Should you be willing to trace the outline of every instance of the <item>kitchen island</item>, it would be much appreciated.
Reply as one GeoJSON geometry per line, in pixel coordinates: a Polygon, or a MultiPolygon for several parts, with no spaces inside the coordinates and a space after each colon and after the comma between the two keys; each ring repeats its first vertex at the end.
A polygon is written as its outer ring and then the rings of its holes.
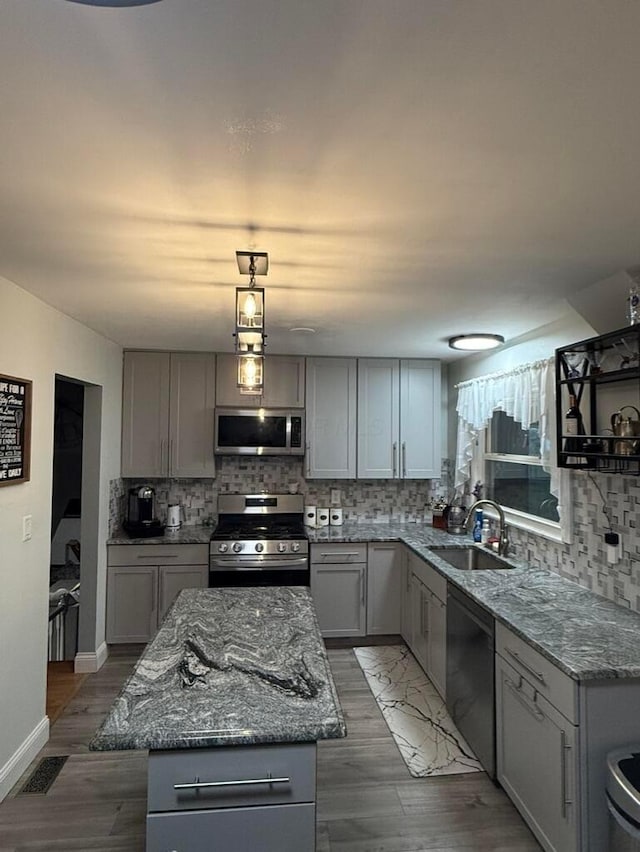
{"type": "Polygon", "coordinates": [[[148,645],[89,747],[93,750],[140,749],[150,750],[147,829],[147,852],[178,849],[199,852],[210,849],[212,835],[219,850],[278,852],[302,852],[315,849],[315,753],[317,739],[345,737],[346,729],[308,589],[298,587],[191,589],[181,591],[152,642],[148,645]]]}

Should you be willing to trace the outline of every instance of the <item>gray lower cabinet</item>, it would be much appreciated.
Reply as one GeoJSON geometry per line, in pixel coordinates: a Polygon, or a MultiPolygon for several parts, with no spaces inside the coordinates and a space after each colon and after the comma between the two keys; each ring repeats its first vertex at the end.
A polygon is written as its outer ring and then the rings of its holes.
{"type": "Polygon", "coordinates": [[[357,636],[366,635],[367,553],[367,544],[344,544],[311,545],[311,591],[321,633],[326,637],[357,636]]]}
{"type": "Polygon", "coordinates": [[[200,588],[208,586],[208,545],[185,544],[181,545],[116,545],[108,547],[106,627],[106,640],[108,644],[127,643],[146,643],[151,639],[179,591],[185,588],[200,588]]]}
{"type": "Polygon", "coordinates": [[[414,655],[441,696],[445,697],[446,681],[446,580],[422,559],[408,550],[402,585],[403,607],[403,635],[414,655]]]}
{"type": "Polygon", "coordinates": [[[578,849],[578,838],[576,808],[576,744],[578,728],[538,692],[533,678],[527,679],[501,656],[496,655],[497,726],[497,760],[499,781],[531,827],[544,849],[571,852],[578,849]]]}
{"type": "Polygon", "coordinates": [[[370,543],[367,548],[367,635],[382,635],[401,634],[401,586],[399,582],[401,558],[401,547],[394,543],[370,543]]]}
{"type": "Polygon", "coordinates": [[[315,848],[316,743],[264,745],[150,752],[148,769],[147,852],[256,852],[312,852],[315,848]]]}

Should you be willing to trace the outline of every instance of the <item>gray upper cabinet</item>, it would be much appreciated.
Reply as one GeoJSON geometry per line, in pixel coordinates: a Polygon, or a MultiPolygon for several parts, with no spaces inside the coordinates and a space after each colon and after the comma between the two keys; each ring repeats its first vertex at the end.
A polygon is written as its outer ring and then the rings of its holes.
{"type": "Polygon", "coordinates": [[[441,474],[442,453],[441,448],[441,385],[440,362],[432,360],[428,361],[400,360],[400,438],[399,469],[401,478],[439,478],[441,474]]]}
{"type": "Polygon", "coordinates": [[[305,408],[305,359],[301,356],[292,356],[266,355],[264,367],[264,389],[262,394],[242,394],[237,386],[237,355],[223,352],[217,356],[216,379],[216,405],[238,408],[268,407],[275,408],[305,408]]]}
{"type": "Polygon", "coordinates": [[[215,387],[215,354],[203,353],[125,352],[123,384],[122,477],[212,477],[216,474],[213,450],[215,387]]]}
{"type": "Polygon", "coordinates": [[[359,478],[432,478],[441,476],[440,389],[440,364],[436,360],[359,359],[358,364],[358,459],[357,474],[359,478]]]}
{"type": "Polygon", "coordinates": [[[358,363],[358,451],[357,472],[358,478],[380,478],[389,479],[399,477],[400,393],[400,372],[399,361],[391,359],[360,359],[358,363]]]}
{"type": "Polygon", "coordinates": [[[357,364],[356,359],[342,358],[308,358],[306,366],[306,428],[307,432],[306,469],[306,478],[340,478],[353,479],[356,475],[356,410],[357,364]]]}

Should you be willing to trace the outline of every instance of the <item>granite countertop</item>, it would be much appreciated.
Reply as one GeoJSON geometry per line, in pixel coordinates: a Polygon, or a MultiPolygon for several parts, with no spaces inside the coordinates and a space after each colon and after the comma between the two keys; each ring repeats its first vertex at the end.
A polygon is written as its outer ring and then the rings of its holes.
{"type": "Polygon", "coordinates": [[[471,571],[456,569],[440,558],[433,547],[448,545],[465,547],[473,544],[470,535],[454,536],[429,526],[418,524],[381,523],[361,524],[348,523],[343,526],[308,530],[310,542],[350,542],[401,541],[440,573],[486,608],[496,619],[522,638],[572,678],[578,681],[640,677],[640,615],[624,608],[545,568],[535,568],[513,559],[507,559],[513,569],[471,571]]]}
{"type": "Polygon", "coordinates": [[[150,545],[165,544],[169,545],[176,544],[208,544],[215,526],[184,525],[175,531],[166,530],[163,536],[140,538],[131,538],[124,529],[117,530],[107,541],[107,545],[150,545]]]}
{"type": "Polygon", "coordinates": [[[313,741],[346,736],[346,728],[308,589],[301,587],[184,589],[175,601],[152,642],[146,648],[89,747],[93,750],[136,749],[166,749],[313,741]]]}

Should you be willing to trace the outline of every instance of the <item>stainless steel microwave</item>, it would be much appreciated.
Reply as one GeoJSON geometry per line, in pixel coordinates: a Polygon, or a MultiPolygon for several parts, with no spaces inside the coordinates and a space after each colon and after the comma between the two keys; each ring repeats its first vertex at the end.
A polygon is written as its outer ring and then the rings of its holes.
{"type": "Polygon", "coordinates": [[[305,450],[304,435],[304,411],[297,409],[271,409],[259,408],[251,409],[217,408],[215,412],[215,453],[221,455],[304,455],[305,450]]]}

